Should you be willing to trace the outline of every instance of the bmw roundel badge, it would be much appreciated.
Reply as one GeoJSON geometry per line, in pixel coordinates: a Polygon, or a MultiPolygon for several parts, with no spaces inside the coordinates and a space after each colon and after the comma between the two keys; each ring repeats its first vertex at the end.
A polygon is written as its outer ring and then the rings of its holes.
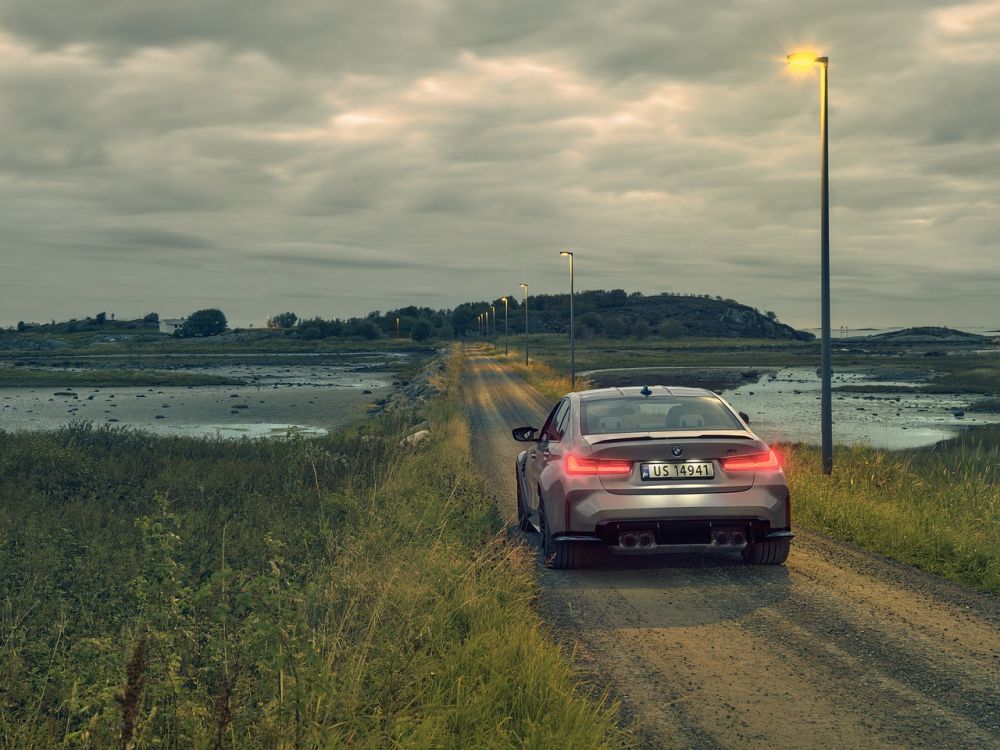
{"type": "Polygon", "coordinates": [[[683,452],[683,449],[679,446],[675,446],[672,448],[672,452],[674,456],[681,456],[683,452]]]}

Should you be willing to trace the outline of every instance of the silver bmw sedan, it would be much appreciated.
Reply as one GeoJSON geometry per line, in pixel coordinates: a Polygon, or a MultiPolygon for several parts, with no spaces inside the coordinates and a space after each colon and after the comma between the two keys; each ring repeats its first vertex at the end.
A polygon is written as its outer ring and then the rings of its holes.
{"type": "Polygon", "coordinates": [[[740,551],[748,563],[778,565],[786,561],[792,540],[789,490],[777,454],[749,429],[747,417],[709,390],[681,387],[647,386],[590,390],[567,394],[554,406],[541,430],[529,426],[513,429],[514,439],[530,445],[517,456],[517,518],[522,531],[540,533],[545,559],[556,568],[576,567],[583,545],[603,545],[619,555],[720,550],[740,551]]]}

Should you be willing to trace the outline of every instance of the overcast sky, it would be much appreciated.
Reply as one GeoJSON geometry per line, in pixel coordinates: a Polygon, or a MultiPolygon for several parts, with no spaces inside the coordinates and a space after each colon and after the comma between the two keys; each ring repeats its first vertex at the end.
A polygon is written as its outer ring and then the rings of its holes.
{"type": "Polygon", "coordinates": [[[529,0],[5,0],[0,7],[0,323],[81,317],[105,310],[126,318],[155,310],[167,318],[218,305],[235,325],[260,324],[270,312],[343,317],[410,304],[437,307],[517,292],[522,279],[536,292],[563,291],[568,284],[563,247],[577,252],[577,287],[720,294],[765,309],[802,328],[819,325],[819,74],[791,75],[782,63],[786,52],[805,46],[830,56],[833,325],[1000,325],[1000,0],[959,4],[896,0],[688,2],[529,0]]]}

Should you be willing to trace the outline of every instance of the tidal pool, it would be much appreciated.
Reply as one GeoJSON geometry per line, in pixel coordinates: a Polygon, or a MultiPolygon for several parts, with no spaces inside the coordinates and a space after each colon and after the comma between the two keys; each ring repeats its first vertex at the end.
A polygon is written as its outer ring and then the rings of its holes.
{"type": "MultiPolygon", "coordinates": [[[[1000,413],[966,412],[962,418],[955,413],[964,409],[976,396],[952,394],[920,394],[903,391],[873,394],[838,392],[833,392],[833,439],[838,444],[867,444],[878,448],[899,449],[926,446],[951,437],[967,426],[1000,423],[1000,413]]],[[[820,443],[820,378],[810,368],[783,368],[765,372],[758,383],[749,383],[720,392],[734,407],[747,413],[756,432],[769,441],[820,443]]],[[[878,380],[869,375],[856,372],[834,372],[832,385],[873,384],[893,386],[914,386],[913,382],[906,383],[878,380]]]]}

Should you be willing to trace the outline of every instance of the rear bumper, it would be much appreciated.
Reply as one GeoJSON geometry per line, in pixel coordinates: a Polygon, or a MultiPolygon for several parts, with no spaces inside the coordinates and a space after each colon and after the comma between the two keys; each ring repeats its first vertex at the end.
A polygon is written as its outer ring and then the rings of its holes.
{"type": "Polygon", "coordinates": [[[787,487],[771,485],[756,485],[744,491],[707,494],[620,495],[602,491],[572,492],[567,494],[565,508],[548,510],[548,518],[552,519],[553,532],[581,536],[595,536],[599,539],[607,537],[611,526],[640,526],[653,528],[660,523],[664,529],[673,526],[680,528],[685,525],[751,525],[757,535],[780,531],[790,533],[790,499],[787,487]],[[566,521],[556,529],[556,519],[566,521]]]}

